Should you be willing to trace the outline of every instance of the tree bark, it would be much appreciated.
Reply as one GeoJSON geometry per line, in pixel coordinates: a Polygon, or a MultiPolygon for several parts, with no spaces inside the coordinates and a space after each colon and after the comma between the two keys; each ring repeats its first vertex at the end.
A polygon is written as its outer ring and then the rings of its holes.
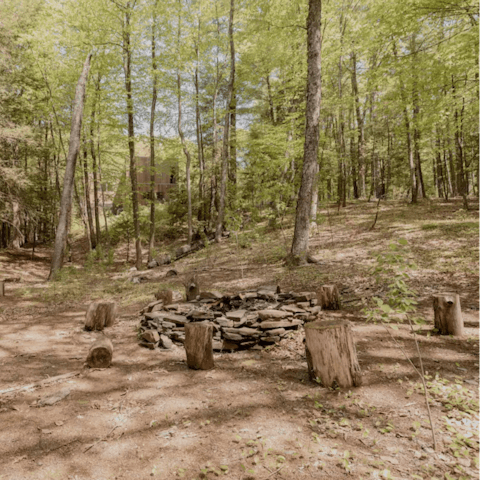
{"type": "Polygon", "coordinates": [[[87,214],[89,234],[90,243],[90,247],[92,250],[96,248],[96,238],[95,231],[93,223],[93,218],[91,205],[90,192],[90,188],[88,168],[88,155],[85,135],[83,141],[83,160],[84,182],[84,186],[85,202],[87,214]]]}
{"type": "Polygon", "coordinates": [[[321,286],[317,292],[317,297],[318,305],[322,307],[323,310],[340,310],[341,306],[340,294],[336,285],[325,285],[321,286]]]}
{"type": "Polygon", "coordinates": [[[308,255],[310,210],[312,197],[312,187],[317,164],[319,137],[319,122],[321,98],[321,14],[322,0],[309,0],[309,11],[307,21],[307,38],[308,60],[307,89],[306,121],[302,178],[297,203],[294,235],[291,250],[291,263],[298,264],[305,263],[308,255]]]}
{"type": "Polygon", "coordinates": [[[107,368],[111,365],[113,354],[113,345],[110,339],[106,336],[102,335],[92,344],[89,350],[86,361],[87,365],[91,368],[107,368]]]}
{"type": "Polygon", "coordinates": [[[117,306],[116,302],[94,302],[89,305],[86,313],[85,322],[85,330],[95,330],[102,331],[106,327],[110,327],[115,323],[117,312],[117,306]]]}
{"type": "MultiPolygon", "coordinates": [[[[95,113],[96,101],[92,108],[90,130],[90,148],[92,160],[93,185],[94,201],[95,233],[96,231],[96,244],[100,246],[101,240],[101,236],[100,217],[99,208],[98,185],[98,172],[97,159],[95,150],[94,137],[94,131],[95,113]]],[[[98,89],[99,87],[99,81],[98,83],[98,89]]]]}
{"type": "Polygon", "coordinates": [[[361,386],[362,381],[361,372],[359,366],[351,327],[349,321],[334,319],[336,320],[318,321],[312,322],[305,325],[305,336],[309,374],[311,379],[320,383],[327,388],[338,387],[345,388],[361,386]]]}
{"type": "Polygon", "coordinates": [[[358,196],[362,199],[365,195],[366,190],[365,179],[365,169],[364,146],[364,116],[362,116],[359,96],[356,69],[357,62],[354,50],[351,54],[352,64],[352,72],[351,76],[352,88],[355,99],[355,107],[357,123],[357,130],[358,134],[357,147],[358,175],[359,179],[358,190],[358,196]]]}
{"type": "Polygon", "coordinates": [[[155,205],[156,201],[155,194],[155,178],[156,176],[155,167],[155,113],[157,98],[157,71],[156,48],[156,40],[157,18],[156,10],[158,4],[158,0],[156,0],[153,8],[154,8],[152,17],[151,46],[152,70],[152,97],[150,113],[150,203],[150,224],[149,239],[148,262],[153,261],[155,241],[155,205]]]}
{"type": "Polygon", "coordinates": [[[124,73],[127,104],[128,130],[128,140],[130,163],[130,171],[133,219],[135,242],[136,260],[135,264],[137,269],[140,270],[142,266],[142,250],[140,236],[138,199],[138,188],[137,173],[135,153],[134,111],[131,72],[131,66],[132,54],[130,26],[132,11],[131,2],[127,2],[124,13],[123,33],[123,41],[124,73]]]}
{"type": "Polygon", "coordinates": [[[233,31],[234,7],[235,7],[234,0],[230,0],[230,10],[228,34],[230,43],[230,76],[227,95],[227,110],[225,116],[223,139],[221,177],[219,203],[219,208],[215,233],[215,242],[220,243],[223,227],[225,210],[228,169],[229,145],[229,137],[230,115],[233,108],[233,95],[235,76],[235,53],[233,31]]]}
{"type": "Polygon", "coordinates": [[[461,309],[460,298],[458,294],[452,293],[444,293],[442,294],[434,295],[433,299],[434,317],[434,325],[440,335],[451,335],[459,337],[463,336],[464,332],[464,324],[461,309]]]}
{"type": "Polygon", "coordinates": [[[88,76],[92,54],[88,53],[76,89],[73,111],[70,137],[69,148],[67,159],[60,209],[60,214],[55,239],[55,243],[50,272],[49,276],[49,280],[54,279],[56,272],[62,268],[66,242],[67,238],[67,225],[69,213],[71,209],[73,187],[75,172],[75,168],[80,145],[80,139],[86,84],[88,76]]]}
{"type": "Polygon", "coordinates": [[[185,341],[184,345],[186,350],[187,362],[188,367],[192,369],[208,370],[214,368],[213,351],[212,345],[213,329],[212,325],[208,325],[203,323],[189,323],[185,325],[185,341]]]}

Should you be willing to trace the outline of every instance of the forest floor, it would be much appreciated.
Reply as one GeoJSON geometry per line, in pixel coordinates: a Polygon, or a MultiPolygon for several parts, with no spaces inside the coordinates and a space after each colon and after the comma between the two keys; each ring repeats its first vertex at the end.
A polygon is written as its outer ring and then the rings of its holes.
{"type": "Polygon", "coordinates": [[[325,209],[320,212],[320,225],[311,238],[312,252],[322,263],[294,269],[283,266],[282,258],[292,238],[292,218],[275,230],[258,226],[174,263],[180,276],[165,280],[167,266],[145,271],[146,283],[132,284],[130,266],[123,263],[124,249],[118,248],[112,265],[86,260],[79,241],[73,255],[74,263],[66,266],[59,281],[46,283],[51,249],[38,248],[32,260],[31,250],[0,251],[0,277],[18,280],[6,284],[6,296],[0,299],[0,479],[200,479],[271,480],[339,478],[445,479],[478,478],[478,382],[479,378],[478,211],[464,212],[459,201],[434,201],[415,206],[394,202],[381,203],[376,227],[370,231],[377,205],[360,201],[341,210],[325,209]],[[352,321],[364,385],[344,391],[323,388],[308,379],[302,329],[272,348],[214,355],[215,370],[194,372],[186,367],[184,349],[176,345],[172,350],[148,350],[137,345],[139,310],[153,299],[153,294],[162,285],[183,292],[182,276],[196,271],[203,288],[232,293],[264,285],[279,284],[283,290],[312,291],[323,284],[336,283],[342,292],[344,307],[338,314],[352,321]],[[416,335],[426,371],[437,449],[432,449],[432,435],[420,379],[403,354],[419,367],[419,357],[407,322],[395,330],[366,321],[362,303],[374,295],[385,296],[385,285],[376,283],[372,272],[376,256],[401,238],[408,240],[406,256],[417,263],[408,283],[417,293],[418,311],[426,320],[416,335]],[[84,369],[88,347],[98,334],[83,330],[85,310],[91,299],[114,299],[120,304],[119,321],[107,332],[114,344],[113,365],[107,369],[84,369]],[[464,338],[433,335],[432,294],[444,291],[459,292],[466,329],[464,338]],[[52,405],[40,406],[57,394],[65,397],[52,405]],[[48,378],[71,373],[50,384],[48,378]],[[3,392],[24,385],[25,390],[3,392]]]}

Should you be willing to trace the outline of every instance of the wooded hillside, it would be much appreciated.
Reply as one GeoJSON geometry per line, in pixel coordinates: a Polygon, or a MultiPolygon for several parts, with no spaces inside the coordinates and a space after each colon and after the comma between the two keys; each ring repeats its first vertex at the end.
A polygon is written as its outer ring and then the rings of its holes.
{"type": "MultiPolygon", "coordinates": [[[[92,249],[102,245],[106,251],[115,241],[135,239],[137,268],[143,264],[141,244],[148,244],[150,261],[165,235],[186,234],[188,241],[215,230],[219,241],[222,229],[239,231],[249,219],[268,218],[273,226],[295,208],[301,181],[307,121],[307,2],[252,0],[179,1],[137,0],[4,0],[0,5],[0,247],[53,241],[57,230],[72,123],[75,90],[87,54],[92,53],[73,186],[73,207],[66,212],[68,236],[84,232],[92,249]],[[178,177],[167,207],[154,200],[148,208],[137,203],[137,156],[149,156],[151,191],[143,196],[155,200],[155,175],[173,167],[178,177]],[[116,195],[124,212],[116,216],[106,207],[116,195]]],[[[414,203],[425,197],[463,197],[464,208],[468,208],[468,197],[478,195],[479,138],[478,133],[478,5],[468,0],[437,0],[312,2],[309,9],[317,14],[319,66],[312,77],[321,89],[321,104],[318,122],[318,147],[309,176],[313,187],[306,198],[311,205],[310,221],[316,222],[316,202],[335,201],[340,209],[354,199],[404,199],[414,203]]]]}

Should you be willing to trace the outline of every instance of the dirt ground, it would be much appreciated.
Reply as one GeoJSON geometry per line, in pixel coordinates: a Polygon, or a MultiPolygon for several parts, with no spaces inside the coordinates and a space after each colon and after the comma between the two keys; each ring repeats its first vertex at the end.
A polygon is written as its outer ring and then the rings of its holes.
{"type": "MultiPolygon", "coordinates": [[[[0,479],[189,479],[279,480],[313,478],[478,479],[478,378],[479,368],[478,291],[478,211],[463,213],[459,203],[430,202],[418,207],[391,202],[381,206],[377,225],[370,231],[376,205],[361,202],[341,211],[323,209],[324,221],[311,237],[312,250],[321,263],[291,270],[283,266],[280,253],[291,239],[291,224],[258,238],[252,235],[250,244],[241,249],[236,237],[175,263],[178,279],[164,279],[168,266],[145,272],[146,282],[136,286],[129,281],[129,267],[121,263],[124,253],[119,247],[114,265],[84,277],[80,262],[69,267],[80,271],[55,286],[47,283],[50,249],[38,248],[32,261],[30,250],[0,251],[0,277],[19,281],[6,283],[6,296],[0,299],[0,479]],[[301,330],[271,349],[214,354],[215,368],[209,371],[189,371],[181,345],[169,350],[149,350],[138,346],[137,331],[139,312],[162,284],[182,292],[182,273],[194,271],[199,275],[202,286],[230,293],[276,282],[285,290],[310,291],[327,282],[340,285],[345,308],[333,314],[351,320],[364,381],[362,387],[343,390],[326,389],[309,380],[301,330]],[[406,238],[417,266],[409,280],[418,293],[419,311],[427,321],[416,333],[426,374],[437,448],[433,449],[431,429],[420,379],[405,355],[419,368],[419,357],[408,322],[395,330],[366,321],[360,300],[385,293],[385,286],[376,284],[370,271],[376,255],[398,238],[406,238]],[[86,351],[99,333],[83,331],[84,317],[89,300],[100,297],[118,300],[120,307],[118,322],[106,332],[114,344],[113,365],[107,369],[85,369],[86,351]],[[464,338],[433,335],[432,293],[451,290],[460,294],[465,325],[464,338]],[[56,393],[65,397],[52,405],[40,405],[56,393]],[[72,374],[51,383],[50,378],[64,374],[72,374]],[[24,390],[4,391],[25,385],[24,390]]],[[[76,251],[73,259],[84,260],[84,252],[76,251]]]]}

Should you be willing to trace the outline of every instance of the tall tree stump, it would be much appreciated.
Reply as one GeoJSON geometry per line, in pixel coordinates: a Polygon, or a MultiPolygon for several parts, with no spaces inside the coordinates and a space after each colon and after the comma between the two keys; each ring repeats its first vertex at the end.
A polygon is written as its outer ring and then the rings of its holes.
{"type": "Polygon", "coordinates": [[[107,336],[103,335],[92,344],[89,350],[86,361],[87,365],[91,368],[106,368],[110,366],[112,361],[113,351],[113,345],[110,339],[107,336]]]}
{"type": "Polygon", "coordinates": [[[184,284],[185,285],[186,293],[186,300],[188,301],[195,300],[200,293],[200,288],[198,280],[196,276],[197,275],[192,275],[188,277],[187,278],[184,284]]]}
{"type": "Polygon", "coordinates": [[[213,333],[213,326],[211,325],[200,323],[189,323],[185,325],[185,340],[184,344],[187,358],[187,364],[189,368],[193,369],[208,370],[214,368],[212,341],[213,333]]]}
{"type": "Polygon", "coordinates": [[[105,327],[109,327],[113,325],[116,319],[117,311],[117,306],[116,302],[94,302],[89,305],[86,313],[85,324],[85,330],[95,330],[102,331],[105,327]]]}
{"type": "Polygon", "coordinates": [[[464,332],[464,324],[461,309],[460,298],[458,294],[452,293],[442,293],[433,296],[434,320],[434,325],[435,327],[441,335],[463,336],[464,332]]]}
{"type": "Polygon", "coordinates": [[[341,307],[340,295],[338,289],[336,285],[324,285],[319,288],[317,292],[317,297],[318,303],[322,308],[324,310],[339,310],[341,307]]]}
{"type": "Polygon", "coordinates": [[[361,374],[350,324],[347,320],[336,320],[318,321],[312,322],[305,325],[305,334],[307,354],[307,362],[310,376],[312,380],[319,381],[324,387],[331,387],[338,386],[343,388],[361,385],[361,374]]]}

